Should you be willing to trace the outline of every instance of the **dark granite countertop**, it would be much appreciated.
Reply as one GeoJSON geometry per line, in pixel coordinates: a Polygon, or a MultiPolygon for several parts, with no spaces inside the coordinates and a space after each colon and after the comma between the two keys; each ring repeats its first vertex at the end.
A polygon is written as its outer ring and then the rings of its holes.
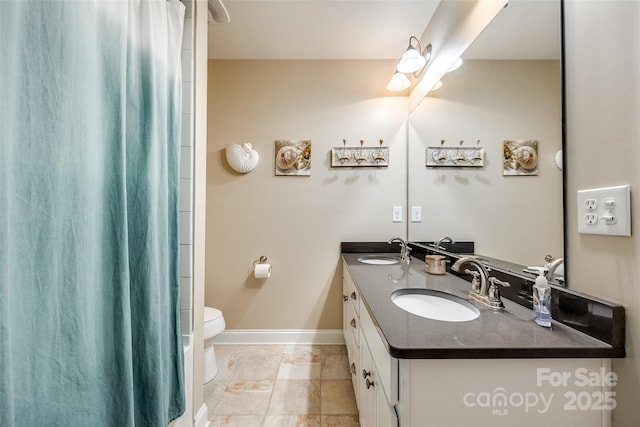
{"type": "MultiPolygon", "coordinates": [[[[425,263],[413,257],[409,266],[402,263],[391,265],[371,265],[362,263],[357,260],[364,253],[343,253],[342,257],[348,268],[360,293],[363,308],[367,309],[385,342],[391,356],[403,359],[460,358],[599,358],[624,357],[624,351],[554,320],[551,330],[534,324],[531,310],[503,297],[505,309],[496,311],[472,301],[481,313],[477,319],[465,322],[444,322],[420,317],[402,310],[391,301],[390,296],[393,291],[404,288],[426,288],[448,292],[471,301],[467,296],[470,289],[470,283],[450,273],[443,275],[432,275],[425,272],[425,263]]],[[[399,256],[392,253],[379,253],[386,256],[399,256]]]]}

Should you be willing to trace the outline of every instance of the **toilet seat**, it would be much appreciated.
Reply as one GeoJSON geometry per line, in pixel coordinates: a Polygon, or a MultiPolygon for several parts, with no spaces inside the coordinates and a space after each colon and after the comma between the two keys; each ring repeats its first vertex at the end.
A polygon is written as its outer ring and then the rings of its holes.
{"type": "Polygon", "coordinates": [[[206,340],[212,338],[221,332],[225,329],[225,322],[221,311],[217,309],[210,307],[204,307],[204,339],[206,340]]]}
{"type": "Polygon", "coordinates": [[[204,307],[204,319],[205,323],[222,317],[222,312],[219,310],[215,308],[209,307],[204,307]]]}

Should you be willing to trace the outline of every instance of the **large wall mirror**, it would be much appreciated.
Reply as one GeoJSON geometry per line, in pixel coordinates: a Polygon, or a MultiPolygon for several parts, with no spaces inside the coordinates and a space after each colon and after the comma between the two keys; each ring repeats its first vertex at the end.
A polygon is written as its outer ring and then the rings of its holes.
{"type": "Polygon", "coordinates": [[[448,235],[455,241],[474,241],[476,254],[521,266],[541,266],[545,264],[545,255],[563,258],[563,185],[562,170],[557,164],[557,154],[562,147],[561,10],[560,1],[511,0],[465,52],[463,65],[442,77],[442,87],[431,91],[410,114],[408,137],[408,210],[417,205],[422,208],[422,220],[415,223],[409,214],[408,239],[414,242],[431,242],[448,235]],[[481,147],[484,151],[484,166],[427,166],[427,148],[441,146],[454,148],[481,147]]]}

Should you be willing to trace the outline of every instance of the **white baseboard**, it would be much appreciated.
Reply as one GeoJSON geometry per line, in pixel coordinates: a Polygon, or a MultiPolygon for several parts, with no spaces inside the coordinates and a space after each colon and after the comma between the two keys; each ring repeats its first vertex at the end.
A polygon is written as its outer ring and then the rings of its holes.
{"type": "Polygon", "coordinates": [[[244,329],[226,330],[214,338],[213,343],[218,344],[305,344],[330,345],[342,345],[345,343],[342,329],[336,330],[318,330],[306,329],[302,330],[284,329],[258,329],[254,330],[244,329]]]}
{"type": "Polygon", "coordinates": [[[194,427],[209,427],[210,423],[208,419],[208,409],[206,405],[207,404],[203,404],[198,411],[194,419],[194,427]]]}

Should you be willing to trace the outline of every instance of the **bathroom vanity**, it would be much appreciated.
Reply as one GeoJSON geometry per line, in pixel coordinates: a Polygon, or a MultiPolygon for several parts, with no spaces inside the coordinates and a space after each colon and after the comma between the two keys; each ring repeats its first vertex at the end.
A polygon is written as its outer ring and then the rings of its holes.
{"type": "Polygon", "coordinates": [[[616,375],[611,370],[611,358],[624,356],[624,346],[612,345],[554,320],[552,330],[535,325],[529,308],[504,298],[505,309],[495,310],[471,301],[480,313],[476,319],[462,322],[433,320],[410,313],[393,304],[391,294],[400,289],[432,289],[465,299],[470,291],[470,282],[448,272],[442,275],[426,274],[424,260],[412,257],[410,263],[386,263],[399,258],[399,254],[374,254],[385,261],[378,264],[364,263],[362,259],[372,254],[343,252],[343,313],[344,331],[353,383],[362,427],[380,426],[421,427],[506,426],[531,427],[542,425],[600,427],[611,425],[611,411],[615,406],[616,375]]]}

